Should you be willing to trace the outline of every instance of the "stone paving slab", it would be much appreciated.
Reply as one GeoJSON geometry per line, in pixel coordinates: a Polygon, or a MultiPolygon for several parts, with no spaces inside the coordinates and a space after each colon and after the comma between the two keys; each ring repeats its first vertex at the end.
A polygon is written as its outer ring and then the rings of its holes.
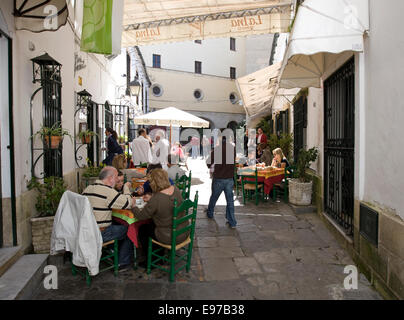
{"type": "Polygon", "coordinates": [[[182,271],[177,274],[175,283],[168,282],[168,274],[156,269],[149,275],[141,268],[121,273],[116,277],[108,271],[94,277],[91,287],[87,288],[84,279],[72,276],[69,263],[59,265],[59,289],[51,291],[40,287],[33,298],[41,300],[54,299],[74,299],[185,300],[199,299],[204,300],[232,300],[275,299],[302,300],[314,299],[319,300],[328,299],[332,300],[347,299],[351,300],[366,299],[376,300],[381,298],[364,276],[360,274],[358,290],[345,290],[343,286],[345,265],[354,265],[346,250],[341,247],[317,214],[296,215],[288,205],[282,202],[276,204],[270,200],[257,206],[252,202],[242,206],[241,194],[235,202],[235,213],[238,224],[236,229],[231,229],[225,225],[225,199],[222,193],[215,209],[214,219],[207,219],[205,211],[209,200],[211,183],[207,169],[200,160],[194,160],[190,165],[193,177],[201,179],[191,189],[191,200],[197,190],[200,196],[197,216],[194,247],[190,273],[182,271]]]}
{"type": "Polygon", "coordinates": [[[235,264],[232,258],[227,258],[215,257],[213,258],[209,258],[202,260],[202,263],[204,271],[204,277],[206,281],[219,281],[226,280],[239,279],[240,276],[238,272],[235,264]]]}

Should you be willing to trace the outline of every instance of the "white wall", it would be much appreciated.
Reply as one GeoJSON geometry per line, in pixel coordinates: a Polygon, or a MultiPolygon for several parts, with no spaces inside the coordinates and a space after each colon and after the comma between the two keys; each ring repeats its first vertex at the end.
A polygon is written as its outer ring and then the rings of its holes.
{"type": "Polygon", "coordinates": [[[189,110],[209,112],[219,112],[245,114],[243,107],[237,103],[233,104],[228,100],[231,93],[237,94],[237,89],[234,80],[219,77],[195,74],[191,73],[152,68],[147,68],[152,83],[160,85],[163,90],[163,94],[159,97],[154,96],[151,87],[149,97],[150,108],[162,108],[172,106],[185,110],[189,110]],[[203,98],[199,101],[192,95],[197,88],[203,92],[203,98]]]}
{"type": "Polygon", "coordinates": [[[254,35],[246,37],[246,74],[249,74],[255,72],[268,66],[271,54],[272,45],[274,37],[274,34],[267,34],[265,35],[254,35]]]}
{"type": "Polygon", "coordinates": [[[317,147],[319,150],[319,155],[316,161],[312,163],[311,168],[315,170],[319,175],[323,175],[323,152],[324,147],[323,143],[324,139],[324,123],[323,119],[324,109],[323,90],[320,88],[309,88],[309,93],[307,103],[307,122],[306,145],[308,150],[313,147],[317,147]]]}
{"type": "Polygon", "coordinates": [[[365,61],[366,93],[366,112],[365,117],[366,127],[364,132],[366,148],[365,153],[365,179],[363,201],[376,201],[381,205],[392,209],[404,219],[404,173],[403,169],[404,149],[404,126],[404,92],[403,88],[404,78],[404,39],[402,33],[402,14],[404,10],[404,2],[400,0],[390,0],[387,7],[385,1],[370,0],[370,35],[365,40],[366,49],[365,61]]]}
{"type": "MultiPolygon", "coordinates": [[[[13,101],[14,123],[16,182],[16,193],[17,197],[26,190],[27,181],[31,178],[30,121],[29,110],[31,94],[40,86],[32,83],[32,58],[42,55],[46,52],[57,61],[62,64],[61,74],[62,78],[62,125],[73,134],[74,125],[73,118],[76,106],[75,93],[84,89],[91,93],[93,101],[103,104],[107,99],[112,103],[116,103],[116,94],[118,86],[125,86],[126,80],[121,75],[126,73],[126,56],[122,55],[111,62],[102,55],[88,54],[80,51],[79,44],[72,28],[67,24],[55,32],[34,33],[26,31],[14,31],[12,8],[13,1],[0,1],[0,8],[7,22],[13,42],[13,101]],[[85,69],[75,72],[75,52],[85,61],[85,69]],[[84,81],[81,87],[77,82],[80,75],[84,81]],[[29,50],[30,43],[36,47],[33,51],[29,50]]],[[[66,137],[63,143],[63,173],[67,174],[73,171],[76,165],[74,159],[74,144],[66,137]]],[[[42,92],[36,95],[34,102],[34,133],[42,122],[42,92]]],[[[70,17],[76,28],[76,33],[80,28],[81,18],[77,17],[76,22],[73,8],[69,4],[70,17]]],[[[81,13],[82,0],[76,1],[77,5],[76,12],[81,13]]],[[[36,171],[38,175],[42,172],[40,164],[36,171]]],[[[36,141],[36,145],[40,146],[40,142],[36,141]]]]}
{"type": "Polygon", "coordinates": [[[288,39],[289,37],[289,33],[280,33],[277,41],[277,45],[275,51],[274,59],[273,63],[281,62],[283,60],[287,44],[288,39]]]}
{"type": "Polygon", "coordinates": [[[139,47],[141,51],[147,67],[152,67],[152,58],[153,54],[157,54],[161,55],[161,68],[166,69],[190,72],[194,73],[195,69],[195,61],[202,61],[202,74],[213,75],[224,77],[230,77],[230,67],[236,67],[236,76],[239,77],[246,74],[245,45],[245,38],[236,38],[236,51],[230,50],[230,38],[219,38],[217,39],[210,39],[202,40],[202,44],[198,44],[193,41],[143,46],[139,47]]]}

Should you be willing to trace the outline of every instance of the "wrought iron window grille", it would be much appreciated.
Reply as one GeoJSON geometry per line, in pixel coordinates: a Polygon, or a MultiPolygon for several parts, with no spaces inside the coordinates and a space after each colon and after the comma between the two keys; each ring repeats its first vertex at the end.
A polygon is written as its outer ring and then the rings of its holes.
{"type": "Polygon", "coordinates": [[[42,90],[42,120],[43,126],[50,128],[56,124],[61,122],[61,89],[62,85],[61,78],[61,67],[63,66],[46,53],[35,58],[31,59],[33,67],[32,71],[34,84],[39,83],[40,87],[35,90],[30,99],[30,105],[31,161],[31,174],[32,178],[42,179],[46,177],[53,176],[63,177],[62,162],[62,143],[59,144],[58,148],[53,149],[48,147],[44,137],[42,144],[42,148],[34,147],[34,141],[35,137],[33,132],[34,130],[34,97],[42,90]],[[43,171],[38,175],[34,172],[37,165],[43,157],[43,171]]]}

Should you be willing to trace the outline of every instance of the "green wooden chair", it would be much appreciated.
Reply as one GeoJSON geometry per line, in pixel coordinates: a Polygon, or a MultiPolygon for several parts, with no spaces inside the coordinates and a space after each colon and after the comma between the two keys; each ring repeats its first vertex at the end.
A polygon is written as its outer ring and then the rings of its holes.
{"type": "Polygon", "coordinates": [[[273,187],[273,201],[276,201],[278,196],[283,196],[284,203],[288,203],[289,183],[289,179],[293,178],[296,170],[296,166],[288,166],[290,167],[285,167],[285,172],[284,179],[279,183],[275,183],[273,187]]]}
{"type": "Polygon", "coordinates": [[[258,205],[260,197],[263,202],[264,200],[264,187],[263,183],[259,182],[258,181],[257,169],[255,169],[255,174],[253,175],[246,175],[240,174],[241,179],[241,183],[243,196],[243,202],[245,206],[247,197],[249,201],[250,200],[254,199],[255,200],[255,204],[258,205]],[[251,180],[254,179],[253,181],[251,180]]]}
{"type": "Polygon", "coordinates": [[[239,167],[235,166],[234,171],[234,185],[236,192],[236,196],[239,196],[239,189],[241,189],[241,178],[238,174],[238,168],[239,167]]]}
{"type": "MultiPolygon", "coordinates": [[[[102,255],[100,261],[100,266],[99,273],[112,269],[114,270],[114,275],[117,276],[118,274],[118,269],[119,265],[118,260],[118,240],[111,240],[111,241],[103,243],[102,248],[102,255]],[[105,265],[105,267],[101,268],[101,264],[105,265]]],[[[79,270],[73,263],[71,258],[71,263],[72,273],[75,277],[78,273],[79,274],[86,279],[87,286],[90,287],[91,285],[91,276],[86,267],[84,271],[79,270]]]]}
{"type": "Polygon", "coordinates": [[[147,263],[147,274],[151,274],[151,268],[154,267],[169,273],[169,278],[170,282],[173,282],[177,273],[185,268],[187,273],[189,272],[191,263],[193,244],[195,231],[195,225],[197,212],[198,198],[198,193],[197,191],[193,202],[188,199],[183,201],[181,205],[177,208],[177,202],[175,199],[174,204],[172,224],[172,241],[170,246],[159,242],[149,237],[147,263]],[[177,244],[176,238],[189,230],[190,232],[189,237],[181,243],[177,244]],[[185,227],[179,228],[180,225],[187,221],[191,222],[185,227]],[[158,263],[158,262],[168,264],[167,267],[158,263]],[[185,212],[185,215],[179,216],[180,212],[185,212]],[[168,251],[168,255],[164,254],[167,249],[168,251]],[[178,268],[175,266],[181,264],[178,268]],[[153,249],[153,244],[155,245],[153,249]]]}
{"type": "Polygon", "coordinates": [[[190,195],[192,174],[190,170],[189,175],[189,176],[184,175],[179,178],[177,173],[175,184],[182,192],[183,199],[189,199],[190,195]]]}

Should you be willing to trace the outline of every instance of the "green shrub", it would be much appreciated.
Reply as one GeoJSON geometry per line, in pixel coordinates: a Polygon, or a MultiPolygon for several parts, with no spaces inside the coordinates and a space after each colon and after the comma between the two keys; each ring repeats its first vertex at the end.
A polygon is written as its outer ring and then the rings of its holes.
{"type": "Polygon", "coordinates": [[[36,177],[32,178],[29,182],[27,186],[29,190],[34,189],[38,191],[37,201],[35,205],[40,217],[53,216],[55,215],[61,198],[63,194],[67,189],[67,187],[63,179],[63,178],[53,176],[44,178],[44,182],[40,183],[36,177]]]}
{"type": "Polygon", "coordinates": [[[315,161],[316,161],[318,154],[318,149],[314,147],[308,150],[301,149],[299,153],[298,161],[296,167],[297,168],[296,173],[296,177],[302,182],[310,182],[312,178],[309,174],[307,174],[305,170],[309,168],[311,163],[315,161]]]}

